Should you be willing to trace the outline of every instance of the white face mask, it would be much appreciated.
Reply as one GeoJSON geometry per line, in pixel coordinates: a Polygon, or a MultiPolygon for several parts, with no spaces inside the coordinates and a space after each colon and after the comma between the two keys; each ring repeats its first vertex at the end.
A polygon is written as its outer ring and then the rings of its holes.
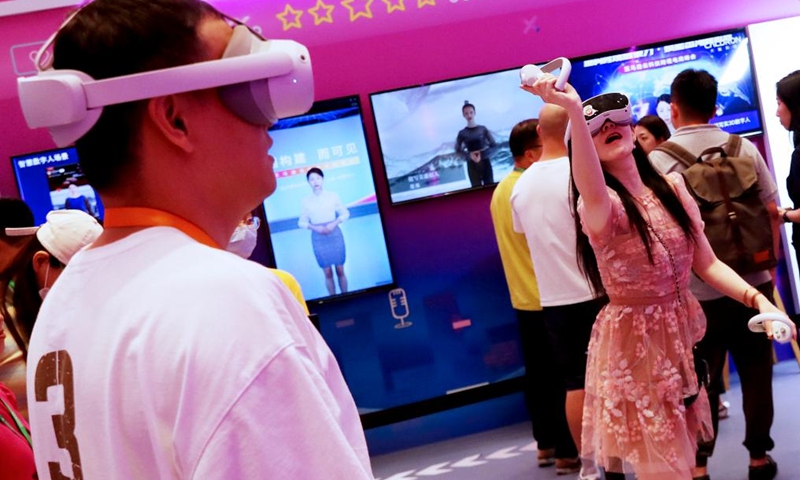
{"type": "Polygon", "coordinates": [[[257,241],[257,230],[254,226],[244,225],[239,225],[236,228],[227,247],[227,251],[231,252],[245,259],[249,258],[255,248],[257,241]]]}
{"type": "Polygon", "coordinates": [[[50,266],[49,261],[47,266],[45,278],[44,285],[39,291],[40,298],[43,300],[51,288],[47,285],[48,283],[49,272],[50,266]]]}

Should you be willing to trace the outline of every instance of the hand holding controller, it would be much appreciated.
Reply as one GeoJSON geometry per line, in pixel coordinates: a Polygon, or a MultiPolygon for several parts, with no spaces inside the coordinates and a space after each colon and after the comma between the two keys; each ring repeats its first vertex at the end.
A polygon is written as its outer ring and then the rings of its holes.
{"type": "Polygon", "coordinates": [[[535,81],[545,73],[537,66],[533,64],[528,64],[523,66],[520,72],[520,80],[523,85],[532,86],[535,81]]]}
{"type": "Polygon", "coordinates": [[[754,332],[766,332],[765,321],[772,321],[773,338],[780,343],[789,343],[792,339],[793,335],[792,330],[791,320],[783,314],[772,312],[757,314],[748,321],[748,328],[754,332]]]}
{"type": "Polygon", "coordinates": [[[563,57],[559,57],[549,62],[540,68],[532,64],[525,65],[520,72],[520,79],[522,84],[528,86],[532,86],[535,81],[545,73],[551,73],[556,70],[560,70],[555,86],[557,90],[563,91],[569,78],[571,71],[571,64],[569,60],[563,57]]]}

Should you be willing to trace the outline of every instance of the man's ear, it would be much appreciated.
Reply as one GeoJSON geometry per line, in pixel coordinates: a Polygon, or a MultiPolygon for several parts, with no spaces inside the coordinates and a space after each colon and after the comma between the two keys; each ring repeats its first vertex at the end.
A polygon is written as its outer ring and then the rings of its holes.
{"type": "Polygon", "coordinates": [[[174,145],[178,148],[188,153],[194,151],[194,146],[189,137],[189,123],[186,118],[182,100],[178,95],[168,95],[149,99],[147,106],[147,115],[151,121],[156,130],[160,132],[166,140],[174,145]]]}
{"type": "Polygon", "coordinates": [[[672,102],[671,104],[670,102],[671,115],[671,119],[673,124],[677,129],[677,124],[680,120],[680,112],[676,103],[672,102]]]}

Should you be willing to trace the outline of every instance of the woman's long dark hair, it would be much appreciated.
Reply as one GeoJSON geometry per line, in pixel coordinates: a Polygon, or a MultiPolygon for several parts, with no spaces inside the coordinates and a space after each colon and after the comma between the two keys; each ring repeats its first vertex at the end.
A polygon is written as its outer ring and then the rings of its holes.
{"type": "MultiPolygon", "coordinates": [[[[633,154],[640,177],[645,185],[651,189],[683,231],[686,237],[694,241],[691,219],[668,181],[653,167],[648,158],[640,146],[636,145],[633,154]]],[[[605,294],[605,289],[602,283],[595,254],[582,227],[580,217],[577,211],[577,202],[579,194],[571,172],[572,208],[577,238],[576,247],[579,267],[591,285],[595,294],[600,295],[605,294]]],[[[651,236],[646,222],[638,208],[636,200],[616,178],[604,171],[606,185],[615,191],[619,196],[633,230],[637,232],[645,246],[649,262],[653,262],[651,247],[651,236]]],[[[572,163],[572,152],[570,143],[569,150],[570,163],[572,163]]]]}
{"type": "Polygon", "coordinates": [[[791,114],[791,120],[789,129],[793,134],[793,143],[795,147],[800,146],[800,69],[787,75],[777,82],[776,87],[777,97],[784,103],[791,114]]]}
{"type": "MultiPolygon", "coordinates": [[[[33,265],[33,257],[39,251],[47,251],[39,241],[36,235],[31,235],[28,241],[19,251],[7,268],[0,273],[0,301],[0,312],[3,316],[8,329],[23,354],[23,358],[27,358],[27,348],[31,333],[42,302],[39,292],[40,290],[33,265]],[[12,290],[11,303],[14,310],[14,315],[10,314],[6,300],[12,290]],[[13,281],[13,289],[10,285],[13,281]]],[[[54,255],[50,254],[50,268],[63,268],[63,265],[54,255]]]]}

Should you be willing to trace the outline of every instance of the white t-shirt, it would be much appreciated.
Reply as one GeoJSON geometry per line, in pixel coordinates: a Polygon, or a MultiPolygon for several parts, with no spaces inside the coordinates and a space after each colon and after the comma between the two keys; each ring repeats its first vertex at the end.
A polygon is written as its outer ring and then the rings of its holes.
{"type": "Polygon", "coordinates": [[[525,234],[530,252],[539,289],[541,303],[543,307],[577,304],[594,298],[591,287],[578,266],[576,247],[576,233],[570,198],[570,167],[568,157],[534,163],[523,172],[512,191],[511,200],[514,228],[516,232],[525,234]]]}
{"type": "Polygon", "coordinates": [[[85,479],[126,479],[372,479],[369,457],[358,414],[334,357],[295,299],[276,276],[263,267],[221,250],[205,247],[170,227],[151,227],[112,244],[78,253],[49,293],[37,321],[30,343],[28,381],[31,424],[38,471],[42,480],[51,479],[47,462],[59,462],[62,473],[71,478],[73,465],[78,458],[85,479]],[[53,422],[63,427],[62,439],[74,428],[75,443],[58,448],[53,422]]]}
{"type": "MultiPolygon", "coordinates": [[[[724,146],[727,142],[730,135],[715,125],[707,124],[680,127],[669,140],[679,144],[693,155],[697,156],[707,148],[724,146]]],[[[763,202],[767,203],[776,201],[777,187],[765,162],[757,148],[747,138],[742,138],[740,149],[738,156],[743,157],[749,157],[753,159],[758,179],[759,194],[763,202]]],[[[667,153],[654,150],[649,155],[649,159],[656,169],[665,174],[673,172],[682,172],[687,169],[684,164],[667,153]]],[[[690,281],[690,291],[701,301],[711,301],[725,296],[704,282],[693,272],[690,281]]],[[[768,270],[741,275],[743,279],[751,285],[757,286],[770,281],[771,276],[768,270]]]]}

